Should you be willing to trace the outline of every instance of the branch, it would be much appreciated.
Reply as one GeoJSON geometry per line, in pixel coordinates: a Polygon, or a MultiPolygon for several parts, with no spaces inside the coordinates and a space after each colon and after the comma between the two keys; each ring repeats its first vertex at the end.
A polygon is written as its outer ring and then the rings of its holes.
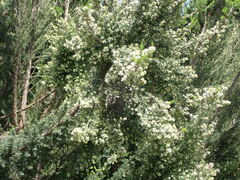
{"type": "Polygon", "coordinates": [[[224,95],[224,99],[225,98],[230,95],[233,90],[235,89],[237,82],[240,77],[240,70],[234,78],[230,86],[226,92],[226,94],[224,95]]]}
{"type": "MultiPolygon", "coordinates": [[[[223,97],[223,99],[226,99],[232,92],[235,88],[238,81],[240,77],[240,70],[234,78],[231,84],[227,90],[223,97]]],[[[208,122],[210,123],[215,120],[216,116],[217,117],[221,111],[221,107],[218,107],[215,112],[213,116],[213,118],[208,122]]]]}
{"type": "Polygon", "coordinates": [[[52,127],[48,129],[45,133],[42,134],[42,136],[45,136],[43,137],[50,135],[56,127],[57,127],[63,124],[65,122],[62,120],[60,121],[52,127]]]}
{"type": "Polygon", "coordinates": [[[37,169],[37,173],[35,179],[33,180],[41,180],[41,176],[40,172],[42,168],[42,165],[41,160],[39,157],[39,162],[36,169],[37,169]]]}
{"type": "MultiPolygon", "coordinates": [[[[28,105],[24,108],[16,111],[16,113],[19,113],[33,107],[34,105],[40,102],[45,99],[49,96],[56,91],[55,89],[53,90],[49,93],[40,98],[33,102],[28,105]]],[[[9,117],[13,115],[15,113],[11,113],[0,117],[0,119],[4,119],[9,117]]]]}
{"type": "MultiPolygon", "coordinates": [[[[63,118],[62,120],[61,120],[56,124],[52,127],[48,129],[45,133],[42,134],[42,136],[47,136],[51,134],[55,128],[63,124],[64,122],[63,118]]],[[[69,113],[70,117],[72,117],[76,115],[76,113],[78,113],[80,109],[80,106],[78,105],[69,113]]]]}

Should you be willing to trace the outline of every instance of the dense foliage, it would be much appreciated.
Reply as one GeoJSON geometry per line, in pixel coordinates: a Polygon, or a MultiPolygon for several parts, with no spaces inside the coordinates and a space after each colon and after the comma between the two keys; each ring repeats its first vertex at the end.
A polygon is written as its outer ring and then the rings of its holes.
{"type": "Polygon", "coordinates": [[[167,179],[186,180],[236,179],[240,179],[239,106],[240,80],[239,41],[239,0],[186,0],[115,0],[95,1],[77,0],[53,1],[49,0],[0,0],[0,7],[0,95],[1,99],[0,104],[0,179],[64,179],[81,179],[91,180],[117,179],[142,180],[167,179]]]}

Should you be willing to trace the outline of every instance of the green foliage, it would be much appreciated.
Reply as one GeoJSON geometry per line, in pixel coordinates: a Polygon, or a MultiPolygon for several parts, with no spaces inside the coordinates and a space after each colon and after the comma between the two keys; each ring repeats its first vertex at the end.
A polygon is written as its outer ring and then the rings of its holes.
{"type": "MultiPolygon", "coordinates": [[[[25,128],[18,130],[14,128],[4,133],[0,141],[0,173],[3,179],[36,179],[40,177],[44,179],[84,179],[88,180],[119,179],[139,180],[152,179],[215,179],[235,178],[239,177],[238,172],[239,144],[235,143],[239,133],[239,123],[232,123],[239,119],[239,98],[236,98],[240,88],[236,84],[229,95],[229,90],[233,77],[239,70],[238,40],[239,32],[237,24],[225,24],[216,21],[220,16],[208,16],[209,11],[217,6],[215,1],[193,1],[186,14],[181,16],[182,2],[173,0],[147,0],[118,3],[108,0],[101,4],[97,4],[92,1],[72,2],[70,16],[67,22],[61,16],[64,12],[64,8],[50,2],[48,25],[44,33],[40,33],[43,26],[39,23],[39,36],[42,43],[36,51],[39,58],[34,61],[35,77],[31,84],[35,87],[29,99],[33,100],[44,92],[55,88],[55,92],[36,104],[28,112],[28,120],[25,128]],[[211,21],[206,25],[206,17],[211,21]]],[[[28,32],[24,25],[21,32],[26,38],[28,32]]],[[[8,20],[3,20],[4,27],[8,27],[5,34],[9,31],[8,20]]],[[[0,84],[6,81],[1,77],[0,84]]],[[[46,17],[40,13],[40,18],[46,17]]],[[[236,6],[228,2],[229,6],[236,6]]]]}

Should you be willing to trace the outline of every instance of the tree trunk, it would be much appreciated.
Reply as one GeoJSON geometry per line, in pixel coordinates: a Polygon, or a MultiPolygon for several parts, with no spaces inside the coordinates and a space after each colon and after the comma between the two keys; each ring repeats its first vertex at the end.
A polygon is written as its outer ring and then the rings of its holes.
{"type": "Polygon", "coordinates": [[[18,107],[17,109],[18,103],[18,82],[19,66],[17,62],[13,78],[13,108],[12,106],[13,113],[13,117],[15,126],[19,127],[17,126],[19,126],[18,121],[17,111],[18,107]]]}
{"type": "Polygon", "coordinates": [[[68,21],[69,9],[70,0],[65,0],[64,11],[64,20],[67,21],[68,21]]]}
{"type": "MultiPolygon", "coordinates": [[[[21,54],[21,48],[20,43],[17,39],[16,44],[14,56],[17,58],[13,60],[13,63],[15,66],[13,78],[13,108],[12,106],[13,115],[14,125],[17,127],[19,127],[18,116],[17,112],[18,110],[18,81],[20,68],[21,54]]],[[[15,6],[14,10],[17,16],[16,21],[15,31],[18,32],[20,27],[21,22],[20,17],[20,9],[19,11],[20,6],[18,1],[17,0],[15,6]]]]}
{"type": "MultiPolygon", "coordinates": [[[[38,0],[32,0],[32,28],[30,36],[31,36],[31,41],[30,39],[29,45],[28,58],[27,67],[24,79],[24,85],[22,94],[21,109],[26,109],[28,100],[29,88],[31,77],[32,61],[33,57],[33,53],[35,38],[36,27],[35,27],[37,19],[36,18],[37,13],[38,9],[37,8],[38,0]]],[[[26,120],[26,110],[23,110],[21,113],[21,119],[19,124],[20,126],[20,128],[23,128],[25,126],[26,120]]]]}
{"type": "MultiPolygon", "coordinates": [[[[28,64],[25,76],[24,85],[22,96],[21,109],[26,109],[28,100],[28,96],[30,81],[31,77],[32,61],[31,56],[28,61],[28,64]]],[[[20,121],[20,128],[23,128],[25,126],[26,118],[26,110],[25,110],[21,112],[21,117],[22,119],[20,121]]]]}

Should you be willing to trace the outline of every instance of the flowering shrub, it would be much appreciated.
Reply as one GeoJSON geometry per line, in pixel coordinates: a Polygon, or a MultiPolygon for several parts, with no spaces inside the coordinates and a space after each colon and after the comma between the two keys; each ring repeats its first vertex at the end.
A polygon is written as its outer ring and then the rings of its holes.
{"type": "MultiPolygon", "coordinates": [[[[130,3],[124,1],[120,4],[114,4],[110,6],[103,5],[98,8],[82,7],[77,7],[72,18],[67,26],[72,27],[69,36],[60,36],[54,41],[63,42],[60,46],[51,45],[52,59],[41,69],[50,73],[61,75],[64,81],[64,88],[80,107],[80,111],[77,115],[77,126],[72,129],[70,138],[74,144],[91,147],[91,154],[85,151],[81,152],[88,155],[88,160],[92,167],[83,166],[82,173],[87,172],[86,179],[179,179],[213,179],[217,171],[212,163],[207,163],[206,154],[209,150],[206,146],[207,140],[212,134],[216,125],[216,121],[210,121],[216,109],[230,103],[223,99],[223,93],[226,89],[221,86],[216,86],[201,88],[194,87],[193,82],[197,75],[193,68],[194,64],[192,59],[199,54],[205,54],[208,49],[210,38],[217,38],[221,28],[218,24],[214,27],[199,35],[192,35],[188,27],[178,26],[176,16],[180,15],[180,1],[173,1],[149,0],[130,3]]],[[[55,36],[55,30],[49,36],[55,36]]]]}

